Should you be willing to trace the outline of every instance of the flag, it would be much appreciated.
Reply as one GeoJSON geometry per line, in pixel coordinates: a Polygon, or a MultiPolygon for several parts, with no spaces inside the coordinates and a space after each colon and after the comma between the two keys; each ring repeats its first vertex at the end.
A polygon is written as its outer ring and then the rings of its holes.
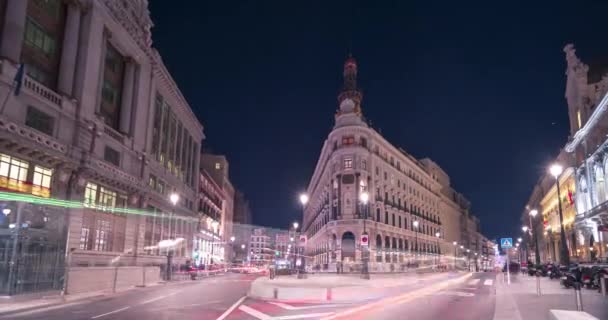
{"type": "Polygon", "coordinates": [[[17,96],[21,93],[20,92],[23,80],[24,74],[24,70],[25,66],[22,62],[19,66],[14,78],[13,82],[14,88],[14,95],[17,96]]]}

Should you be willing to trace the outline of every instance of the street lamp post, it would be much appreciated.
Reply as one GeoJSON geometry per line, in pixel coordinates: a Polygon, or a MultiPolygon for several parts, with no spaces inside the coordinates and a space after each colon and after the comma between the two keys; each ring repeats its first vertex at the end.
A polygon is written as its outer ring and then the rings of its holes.
{"type": "Polygon", "coordinates": [[[418,262],[418,247],[417,236],[419,223],[416,219],[413,223],[413,225],[415,229],[415,260],[417,264],[418,262]]]}
{"type": "Polygon", "coordinates": [[[435,234],[436,238],[436,246],[435,251],[436,257],[436,266],[438,267],[440,261],[439,256],[439,252],[438,247],[439,249],[439,244],[440,232],[436,232],[435,234]]]}
{"type": "Polygon", "coordinates": [[[466,249],[467,254],[467,258],[468,270],[471,271],[470,268],[470,249],[466,249]]]}
{"type": "MultiPolygon", "coordinates": [[[[171,280],[172,270],[172,260],[174,252],[173,252],[175,244],[170,244],[172,245],[167,248],[167,255],[166,276],[167,280],[171,280]]],[[[177,203],[179,200],[179,195],[176,193],[172,193],[169,199],[173,206],[170,218],[174,215],[175,207],[177,203]]],[[[170,232],[170,240],[174,240],[170,232]]],[[[171,225],[169,225],[169,230],[171,230],[171,225]]],[[[171,221],[168,222],[171,224],[171,221]]]]}
{"type": "MultiPolygon", "coordinates": [[[[535,247],[535,261],[536,265],[541,263],[540,258],[538,241],[537,230],[534,230],[533,221],[533,220],[539,212],[535,209],[531,209],[529,213],[529,217],[530,231],[531,235],[533,235],[535,247]]],[[[561,209],[561,205],[560,203],[560,207],[561,209]]],[[[529,245],[528,248],[529,250],[529,245]]],[[[559,198],[559,194],[558,197],[559,198]]]]}
{"type": "Polygon", "coordinates": [[[454,270],[456,270],[456,264],[457,252],[458,244],[455,240],[453,243],[454,249],[454,258],[453,262],[454,266],[454,270]]]}
{"type": "Polygon", "coordinates": [[[556,182],[557,191],[558,199],[558,204],[560,224],[560,232],[561,230],[560,239],[561,243],[560,250],[560,259],[562,264],[566,265],[570,264],[567,244],[566,241],[564,226],[563,221],[563,215],[562,210],[560,189],[559,178],[563,171],[563,167],[558,164],[554,164],[549,168],[551,175],[555,176],[556,182]]]}
{"type": "MultiPolygon", "coordinates": [[[[369,269],[369,242],[365,245],[361,246],[363,257],[363,262],[361,278],[370,280],[369,269]]],[[[369,199],[369,193],[365,192],[362,192],[359,199],[362,205],[363,217],[363,235],[367,235],[366,228],[366,221],[368,217],[368,212],[367,207],[369,199]]]]}

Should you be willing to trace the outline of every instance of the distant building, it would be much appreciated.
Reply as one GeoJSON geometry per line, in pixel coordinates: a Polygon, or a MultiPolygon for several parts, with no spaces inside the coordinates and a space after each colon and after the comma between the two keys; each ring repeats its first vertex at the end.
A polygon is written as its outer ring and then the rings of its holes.
{"type": "Polygon", "coordinates": [[[201,161],[200,165],[201,169],[208,173],[210,177],[222,190],[224,195],[223,212],[220,220],[222,239],[220,240],[224,243],[225,255],[225,261],[231,261],[234,257],[233,247],[230,243],[230,239],[233,235],[233,222],[234,210],[235,190],[229,178],[229,164],[227,158],[223,155],[218,155],[207,153],[203,153],[201,156],[201,161]]]}
{"type": "Polygon", "coordinates": [[[252,214],[249,201],[246,199],[244,194],[241,191],[237,190],[235,191],[234,210],[234,215],[233,219],[234,223],[245,224],[252,224],[252,214]]]}

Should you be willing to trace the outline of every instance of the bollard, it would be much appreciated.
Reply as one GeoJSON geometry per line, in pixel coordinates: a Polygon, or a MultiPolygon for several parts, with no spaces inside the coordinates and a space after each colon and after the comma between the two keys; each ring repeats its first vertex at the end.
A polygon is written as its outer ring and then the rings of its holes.
{"type": "Polygon", "coordinates": [[[583,306],[581,292],[581,283],[579,282],[575,282],[574,285],[575,295],[576,301],[577,311],[583,311],[583,306]]]}
{"type": "Polygon", "coordinates": [[[540,278],[540,277],[537,273],[536,281],[537,295],[540,296],[541,296],[540,278]]]}
{"type": "Polygon", "coordinates": [[[118,272],[118,264],[115,268],[113,283],[112,293],[116,293],[117,282],[118,272]]]}
{"type": "Polygon", "coordinates": [[[602,275],[604,276],[600,277],[600,287],[602,296],[606,297],[608,295],[607,290],[608,292],[608,275],[602,275]]]}
{"type": "Polygon", "coordinates": [[[278,290],[277,288],[273,288],[273,297],[274,299],[278,299],[278,290]]]}

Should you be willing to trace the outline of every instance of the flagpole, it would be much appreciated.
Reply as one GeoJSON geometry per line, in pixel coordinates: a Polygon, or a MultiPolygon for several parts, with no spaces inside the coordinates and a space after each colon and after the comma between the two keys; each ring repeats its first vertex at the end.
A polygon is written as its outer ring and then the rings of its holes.
{"type": "Polygon", "coordinates": [[[25,65],[23,63],[19,64],[19,65],[13,81],[9,87],[9,89],[0,108],[0,115],[2,115],[4,111],[6,105],[11,94],[12,93],[15,95],[19,95],[21,86],[23,79],[24,73],[24,69],[25,65]]]}

